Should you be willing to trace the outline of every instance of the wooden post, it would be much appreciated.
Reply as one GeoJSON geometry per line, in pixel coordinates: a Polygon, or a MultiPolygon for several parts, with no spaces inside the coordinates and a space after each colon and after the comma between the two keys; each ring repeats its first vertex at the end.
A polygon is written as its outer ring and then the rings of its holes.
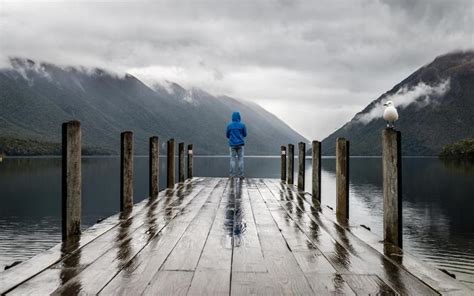
{"type": "Polygon", "coordinates": [[[299,153],[298,157],[299,159],[298,178],[298,183],[297,187],[298,191],[304,191],[305,189],[305,167],[306,145],[303,141],[298,144],[299,148],[299,153]]]}
{"type": "Polygon", "coordinates": [[[191,144],[190,143],[187,147],[187,177],[188,179],[192,179],[193,177],[193,145],[191,144]]]}
{"type": "Polygon", "coordinates": [[[170,139],[167,143],[167,188],[174,188],[175,180],[175,141],[174,139],[170,139]]]}
{"type": "Polygon", "coordinates": [[[62,124],[62,209],[62,240],[65,241],[72,236],[80,234],[81,230],[81,191],[82,187],[81,172],[81,127],[79,121],[71,121],[62,124]]]}
{"type": "Polygon", "coordinates": [[[384,201],[383,205],[384,211],[384,218],[383,222],[384,228],[384,240],[402,248],[402,198],[401,153],[401,133],[391,128],[387,128],[383,130],[382,137],[383,181],[383,193],[384,201]]]}
{"type": "Polygon", "coordinates": [[[121,133],[121,174],[120,191],[121,195],[120,206],[120,210],[123,211],[130,210],[133,206],[133,134],[130,130],[125,132],[121,133]]]}
{"type": "Polygon", "coordinates": [[[281,146],[281,180],[284,182],[286,182],[286,146],[281,146]]]}
{"type": "Polygon", "coordinates": [[[342,222],[346,222],[349,218],[349,141],[343,138],[337,138],[336,143],[336,193],[337,197],[336,202],[336,214],[338,219],[342,222]]]}
{"type": "Polygon", "coordinates": [[[159,138],[155,136],[149,139],[149,198],[157,198],[159,191],[159,138]]]}
{"type": "Polygon", "coordinates": [[[287,176],[287,183],[289,184],[293,184],[294,182],[294,145],[292,144],[288,144],[288,157],[287,176]]]}
{"type": "Polygon", "coordinates": [[[185,160],[184,143],[179,143],[178,146],[178,158],[179,156],[178,163],[178,170],[179,182],[181,183],[185,181],[185,160]]]}
{"type": "Polygon", "coordinates": [[[321,142],[317,141],[313,141],[312,144],[312,194],[313,204],[316,200],[320,205],[321,201],[321,142]]]}

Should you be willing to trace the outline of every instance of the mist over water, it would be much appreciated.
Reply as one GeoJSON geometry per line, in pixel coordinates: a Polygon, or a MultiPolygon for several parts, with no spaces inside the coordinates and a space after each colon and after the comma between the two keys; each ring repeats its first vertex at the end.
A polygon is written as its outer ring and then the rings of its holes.
{"type": "MultiPolygon", "coordinates": [[[[439,268],[447,269],[472,288],[474,287],[474,201],[471,196],[474,191],[474,165],[444,163],[434,158],[403,158],[403,228],[405,250],[439,268]]],[[[0,269],[17,260],[25,260],[51,247],[60,242],[61,162],[60,158],[8,158],[0,162],[0,258],[0,269]]],[[[91,158],[83,158],[83,228],[89,227],[99,219],[119,212],[119,157],[91,158]]],[[[382,170],[380,158],[350,158],[350,218],[353,224],[364,224],[381,237],[383,209],[382,198],[382,170]]],[[[254,157],[245,159],[246,177],[280,178],[280,158],[254,157]]],[[[194,157],[195,176],[225,177],[228,172],[228,157],[194,157]]],[[[335,208],[335,158],[322,159],[322,204],[335,208]]],[[[136,157],[134,165],[134,201],[138,202],[146,198],[148,189],[148,157],[136,157]]],[[[311,159],[306,161],[306,190],[311,192],[311,159]]],[[[166,159],[160,158],[160,187],[164,188],[166,159]]]]}

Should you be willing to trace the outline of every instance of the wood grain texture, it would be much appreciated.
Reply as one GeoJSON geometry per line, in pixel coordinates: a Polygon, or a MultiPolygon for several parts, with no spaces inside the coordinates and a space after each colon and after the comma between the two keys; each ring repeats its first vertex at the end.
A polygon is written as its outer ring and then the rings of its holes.
{"type": "Polygon", "coordinates": [[[62,124],[62,172],[61,176],[62,180],[62,185],[61,189],[62,193],[61,205],[62,211],[62,240],[64,241],[76,235],[79,235],[81,231],[81,225],[82,181],[81,158],[81,126],[79,121],[71,121],[62,124]]]}
{"type": "Polygon", "coordinates": [[[128,211],[132,209],[133,205],[133,133],[129,131],[121,133],[121,150],[120,173],[120,211],[128,211]]]}
{"type": "Polygon", "coordinates": [[[305,190],[305,165],[306,149],[306,145],[304,142],[300,142],[298,145],[299,150],[298,155],[298,179],[297,188],[300,192],[305,190]]]}
{"type": "Polygon", "coordinates": [[[401,184],[402,180],[401,171],[401,133],[391,128],[385,128],[382,133],[382,154],[383,188],[383,218],[384,240],[401,248],[402,248],[402,188],[401,184]]]}
{"type": "Polygon", "coordinates": [[[336,143],[336,214],[338,218],[341,223],[346,223],[349,218],[349,141],[343,138],[337,138],[336,143]]]}
{"type": "Polygon", "coordinates": [[[317,141],[313,141],[312,144],[312,192],[311,190],[313,201],[317,201],[320,205],[321,201],[321,142],[317,141]]]}
{"type": "Polygon", "coordinates": [[[150,137],[149,142],[149,198],[157,198],[159,191],[159,150],[160,152],[159,145],[159,138],[155,136],[154,137],[150,137]]]}
{"type": "Polygon", "coordinates": [[[287,160],[288,158],[287,173],[287,183],[289,184],[293,184],[294,182],[294,146],[293,144],[289,144],[288,147],[288,153],[287,160]]]}

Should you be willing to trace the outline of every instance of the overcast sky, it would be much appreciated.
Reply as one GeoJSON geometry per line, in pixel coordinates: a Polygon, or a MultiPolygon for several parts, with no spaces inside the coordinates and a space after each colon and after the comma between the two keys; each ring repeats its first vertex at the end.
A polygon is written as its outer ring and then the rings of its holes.
{"type": "Polygon", "coordinates": [[[474,48],[473,32],[474,24],[473,0],[397,0],[295,1],[291,0],[267,1],[195,1],[66,1],[0,1],[0,66],[4,66],[8,56],[27,57],[36,60],[68,65],[97,66],[121,73],[128,72],[150,84],[156,81],[171,80],[188,87],[198,87],[214,94],[224,94],[256,102],[286,121],[289,125],[310,139],[322,139],[353,117],[355,113],[417,69],[443,53],[474,48]]]}

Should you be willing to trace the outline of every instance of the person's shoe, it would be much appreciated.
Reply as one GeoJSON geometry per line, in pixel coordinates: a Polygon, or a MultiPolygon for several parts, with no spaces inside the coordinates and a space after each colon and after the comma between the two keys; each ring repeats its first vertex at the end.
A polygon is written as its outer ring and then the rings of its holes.
{"type": "Polygon", "coordinates": [[[241,179],[239,180],[244,180],[246,178],[243,176],[238,177],[241,179]]]}

